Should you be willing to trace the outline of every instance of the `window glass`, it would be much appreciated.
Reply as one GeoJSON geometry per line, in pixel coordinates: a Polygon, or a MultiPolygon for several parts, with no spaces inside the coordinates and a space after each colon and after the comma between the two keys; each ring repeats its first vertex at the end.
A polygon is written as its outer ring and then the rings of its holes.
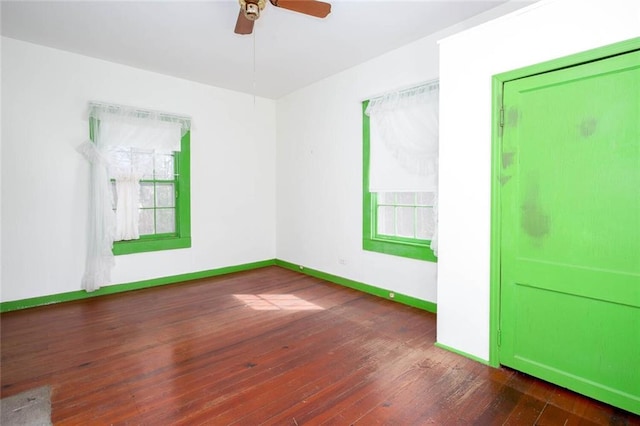
{"type": "Polygon", "coordinates": [[[140,187],[140,206],[143,208],[154,208],[154,186],[153,182],[141,182],[140,187]]]}
{"type": "Polygon", "coordinates": [[[378,234],[383,235],[395,235],[395,208],[392,206],[378,206],[378,217],[377,224],[378,234]]]}
{"type": "Polygon", "coordinates": [[[175,233],[175,209],[156,209],[156,233],[160,234],[165,233],[175,233]]]}
{"type": "Polygon", "coordinates": [[[156,207],[173,207],[175,204],[175,194],[174,183],[159,183],[159,182],[155,184],[156,192],[156,207]]]}
{"type": "Polygon", "coordinates": [[[174,179],[174,159],[173,155],[161,154],[156,154],[155,159],[155,178],[161,180],[170,180],[174,179]]]}
{"type": "Polygon", "coordinates": [[[145,235],[154,234],[154,209],[140,209],[139,218],[139,231],[140,235],[145,235]]]}

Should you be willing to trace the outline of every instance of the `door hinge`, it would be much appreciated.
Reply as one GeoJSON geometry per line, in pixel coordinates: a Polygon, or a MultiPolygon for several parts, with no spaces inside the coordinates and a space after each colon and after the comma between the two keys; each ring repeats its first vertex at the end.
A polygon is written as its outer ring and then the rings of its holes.
{"type": "Polygon", "coordinates": [[[497,332],[497,344],[500,348],[501,344],[501,332],[500,328],[497,332]]]}
{"type": "Polygon", "coordinates": [[[502,129],[504,126],[504,109],[502,106],[500,110],[499,123],[499,125],[502,129]]]}

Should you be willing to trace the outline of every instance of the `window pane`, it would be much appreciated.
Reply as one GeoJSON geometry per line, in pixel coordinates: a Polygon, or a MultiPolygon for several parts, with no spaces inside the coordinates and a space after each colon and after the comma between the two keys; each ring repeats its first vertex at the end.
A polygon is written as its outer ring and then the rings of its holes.
{"type": "Polygon", "coordinates": [[[377,213],[378,213],[377,220],[377,233],[380,235],[388,235],[392,236],[395,235],[395,223],[394,212],[395,208],[387,206],[379,206],[377,213]]]}
{"type": "Polygon", "coordinates": [[[155,178],[158,180],[174,180],[174,156],[169,154],[156,154],[155,159],[155,178]]]}
{"type": "Polygon", "coordinates": [[[415,203],[415,192],[401,192],[403,193],[398,193],[397,200],[397,204],[404,205],[414,205],[415,203]]]}
{"type": "Polygon", "coordinates": [[[414,238],[414,207],[397,207],[397,235],[403,237],[414,238]]]}
{"type": "Polygon", "coordinates": [[[175,203],[175,198],[174,183],[156,183],[156,207],[174,207],[175,203]]]}
{"type": "Polygon", "coordinates": [[[143,235],[154,234],[154,209],[139,209],[139,234],[143,235]]]}
{"type": "Polygon", "coordinates": [[[150,208],[154,207],[154,184],[147,182],[140,182],[140,206],[143,207],[150,208]]]}
{"type": "Polygon", "coordinates": [[[132,154],[134,171],[135,170],[142,175],[142,179],[153,179],[153,152],[138,151],[134,151],[132,154]]]}
{"type": "Polygon", "coordinates": [[[393,193],[392,193],[394,197],[393,204],[399,204],[403,193],[401,192],[395,192],[393,193]]]}
{"type": "Polygon", "coordinates": [[[175,209],[156,209],[156,217],[157,221],[156,228],[156,233],[175,233],[175,209]]]}
{"type": "Polygon", "coordinates": [[[434,199],[434,195],[436,195],[432,192],[418,192],[417,195],[417,203],[418,205],[427,206],[433,206],[434,199]]]}
{"type": "Polygon", "coordinates": [[[395,197],[396,193],[392,192],[378,192],[377,194],[377,198],[378,204],[395,204],[395,197]]]}
{"type": "Polygon", "coordinates": [[[434,225],[433,208],[417,208],[417,238],[422,239],[428,240],[432,238],[434,230],[434,225]]]}

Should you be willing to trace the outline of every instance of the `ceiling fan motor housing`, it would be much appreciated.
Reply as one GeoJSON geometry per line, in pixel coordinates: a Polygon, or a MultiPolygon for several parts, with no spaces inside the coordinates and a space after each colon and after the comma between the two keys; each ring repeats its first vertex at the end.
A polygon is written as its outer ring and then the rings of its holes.
{"type": "Polygon", "coordinates": [[[260,15],[260,11],[263,10],[266,4],[266,0],[239,0],[239,2],[246,18],[249,20],[254,21],[258,19],[260,15]]]}

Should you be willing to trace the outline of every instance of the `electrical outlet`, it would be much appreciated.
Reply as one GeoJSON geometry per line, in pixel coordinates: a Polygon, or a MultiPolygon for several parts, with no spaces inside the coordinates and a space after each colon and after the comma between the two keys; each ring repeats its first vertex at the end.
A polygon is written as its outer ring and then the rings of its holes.
{"type": "Polygon", "coordinates": [[[304,269],[304,266],[303,265],[299,265],[299,269],[302,270],[304,269]]]}
{"type": "Polygon", "coordinates": [[[392,299],[395,297],[395,293],[394,292],[390,292],[389,294],[389,298],[393,298],[392,299]]]}

